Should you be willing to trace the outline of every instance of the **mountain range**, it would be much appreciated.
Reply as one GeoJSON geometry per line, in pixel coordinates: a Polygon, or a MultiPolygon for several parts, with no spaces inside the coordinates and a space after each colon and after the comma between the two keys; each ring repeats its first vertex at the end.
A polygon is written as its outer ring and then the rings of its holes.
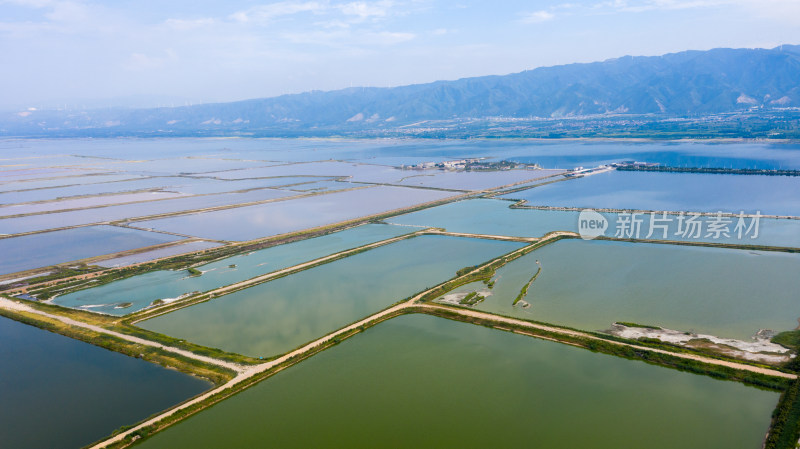
{"type": "Polygon", "coordinates": [[[323,130],[360,130],[396,128],[428,121],[499,118],[548,119],[604,115],[612,116],[644,114],[667,117],[691,117],[740,111],[800,108],[800,45],[784,45],[770,49],[716,49],[705,51],[687,51],[651,57],[629,56],[598,62],[545,67],[502,76],[486,76],[389,88],[352,88],[324,92],[320,91],[233,102],[164,108],[69,111],[27,110],[0,114],[0,135],[119,135],[149,133],[163,135],[197,132],[209,134],[253,133],[286,130],[302,133],[323,130]]]}

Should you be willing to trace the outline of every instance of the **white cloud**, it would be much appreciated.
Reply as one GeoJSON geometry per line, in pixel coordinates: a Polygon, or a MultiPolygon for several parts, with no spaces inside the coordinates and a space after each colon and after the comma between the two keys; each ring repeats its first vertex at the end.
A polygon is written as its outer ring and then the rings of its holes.
{"type": "Polygon", "coordinates": [[[389,1],[381,1],[377,2],[354,2],[341,5],[337,7],[344,15],[355,16],[363,20],[365,19],[386,17],[393,5],[393,2],[389,1]]]}
{"type": "Polygon", "coordinates": [[[85,3],[80,1],[60,0],[0,0],[0,5],[5,4],[13,4],[24,7],[47,10],[44,13],[44,17],[54,22],[77,22],[84,21],[92,15],[90,9],[85,3]]]}
{"type": "Polygon", "coordinates": [[[416,38],[416,34],[408,32],[376,31],[369,31],[345,29],[339,29],[328,31],[317,31],[305,33],[286,33],[281,36],[283,40],[297,44],[308,44],[318,46],[322,46],[345,49],[350,53],[357,52],[357,47],[366,47],[378,45],[392,45],[410,41],[416,38]]]}
{"type": "Polygon", "coordinates": [[[0,4],[13,4],[26,7],[38,8],[42,8],[48,6],[54,2],[51,0],[1,0],[0,4]]]}
{"type": "Polygon", "coordinates": [[[667,10],[679,10],[714,7],[732,3],[733,0],[612,0],[598,3],[593,6],[594,9],[608,9],[621,12],[641,12],[667,10]]]}
{"type": "Polygon", "coordinates": [[[211,18],[202,18],[198,19],[168,19],[163,23],[168,27],[177,30],[184,31],[208,26],[214,24],[215,20],[211,18]]]}
{"type": "Polygon", "coordinates": [[[800,1],[796,0],[607,0],[593,4],[589,9],[605,12],[625,12],[636,13],[656,11],[673,11],[710,8],[734,8],[751,17],[800,24],[800,1]]]}
{"type": "Polygon", "coordinates": [[[384,32],[370,33],[366,36],[369,42],[374,44],[389,45],[396,44],[412,40],[417,36],[413,33],[401,32],[394,32],[382,31],[384,32]]]}
{"type": "Polygon", "coordinates": [[[521,22],[530,24],[546,22],[555,18],[554,14],[545,10],[539,10],[541,11],[532,12],[524,14],[521,20],[521,22]]]}
{"type": "Polygon", "coordinates": [[[256,6],[249,9],[233,13],[230,17],[232,20],[240,22],[266,22],[282,16],[292,15],[304,12],[310,12],[316,14],[320,14],[324,12],[329,8],[326,3],[316,2],[305,2],[283,1],[281,2],[256,6]]]}
{"type": "Polygon", "coordinates": [[[399,12],[397,6],[394,1],[387,0],[375,1],[359,1],[343,3],[334,3],[327,0],[323,1],[283,1],[270,4],[260,5],[244,10],[235,12],[227,17],[231,20],[240,23],[266,23],[282,17],[286,17],[304,13],[308,13],[329,18],[330,23],[348,24],[385,19],[399,12]]]}
{"type": "Polygon", "coordinates": [[[317,22],[313,24],[318,27],[327,28],[350,28],[351,24],[341,20],[336,19],[334,20],[317,22]]]}
{"type": "Polygon", "coordinates": [[[59,1],[55,2],[51,2],[48,6],[52,9],[46,14],[47,19],[57,22],[79,22],[84,21],[91,17],[92,14],[87,6],[81,3],[68,1],[59,1]]]}

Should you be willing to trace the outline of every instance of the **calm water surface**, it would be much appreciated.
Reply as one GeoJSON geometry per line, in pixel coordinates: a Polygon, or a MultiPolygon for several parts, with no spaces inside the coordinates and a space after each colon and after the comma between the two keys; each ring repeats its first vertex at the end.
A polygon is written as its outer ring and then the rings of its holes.
{"type": "Polygon", "coordinates": [[[262,201],[295,195],[295,192],[289,192],[273,189],[264,189],[238,193],[224,193],[204,196],[186,197],[143,203],[117,205],[105,207],[15,218],[0,219],[0,233],[11,234],[111,221],[157,214],[185,211],[247,202],[262,201]]]}
{"type": "Polygon", "coordinates": [[[157,365],[110,351],[0,317],[0,447],[7,448],[46,449],[82,447],[106,436],[121,426],[132,424],[210,388],[210,383],[157,365]]]}
{"type": "Polygon", "coordinates": [[[800,215],[800,177],[674,173],[612,171],[533,188],[505,196],[510,198],[527,200],[531,205],[652,210],[713,212],[721,211],[731,213],[742,211],[753,214],[757,211],[770,215],[800,215]]]}
{"type": "Polygon", "coordinates": [[[179,240],[177,236],[112,226],[95,226],[78,228],[10,238],[0,239],[0,274],[10,273],[123,251],[179,240]]]}
{"type": "Polygon", "coordinates": [[[343,192],[335,192],[328,194],[231,209],[138,222],[136,226],[171,232],[188,233],[198,237],[222,240],[241,241],[281,234],[336,223],[455,196],[454,192],[383,186],[378,186],[343,192]]]}

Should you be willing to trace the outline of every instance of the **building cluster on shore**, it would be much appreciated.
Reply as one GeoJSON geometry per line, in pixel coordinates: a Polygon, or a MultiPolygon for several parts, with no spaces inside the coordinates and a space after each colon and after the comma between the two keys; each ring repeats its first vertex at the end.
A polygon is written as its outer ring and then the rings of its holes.
{"type": "Polygon", "coordinates": [[[472,159],[453,160],[438,162],[431,161],[407,166],[402,166],[403,169],[424,170],[433,169],[457,170],[466,168],[468,164],[478,163],[481,160],[476,158],[472,159]]]}
{"type": "Polygon", "coordinates": [[[506,160],[498,161],[482,161],[481,158],[474,158],[470,159],[452,160],[438,162],[429,161],[407,166],[401,166],[402,169],[420,170],[430,170],[434,169],[455,171],[458,170],[500,170],[523,169],[537,169],[542,168],[537,164],[525,164],[506,160]]]}

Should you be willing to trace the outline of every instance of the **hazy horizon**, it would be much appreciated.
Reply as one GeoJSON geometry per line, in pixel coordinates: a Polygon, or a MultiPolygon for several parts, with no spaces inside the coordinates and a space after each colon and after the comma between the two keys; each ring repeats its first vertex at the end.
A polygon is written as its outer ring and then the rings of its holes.
{"type": "Polygon", "coordinates": [[[321,1],[239,2],[171,2],[168,6],[152,1],[121,1],[111,5],[79,0],[0,0],[0,43],[8,68],[0,76],[7,88],[0,100],[0,110],[19,110],[27,108],[85,108],[175,106],[270,97],[314,90],[333,90],[350,87],[389,87],[487,75],[504,75],[545,66],[598,61],[629,55],[642,56],[716,48],[772,48],[782,44],[800,43],[800,3],[790,0],[633,0],[558,2],[506,2],[488,5],[469,1],[456,5],[430,0],[355,2],[321,1]]]}

